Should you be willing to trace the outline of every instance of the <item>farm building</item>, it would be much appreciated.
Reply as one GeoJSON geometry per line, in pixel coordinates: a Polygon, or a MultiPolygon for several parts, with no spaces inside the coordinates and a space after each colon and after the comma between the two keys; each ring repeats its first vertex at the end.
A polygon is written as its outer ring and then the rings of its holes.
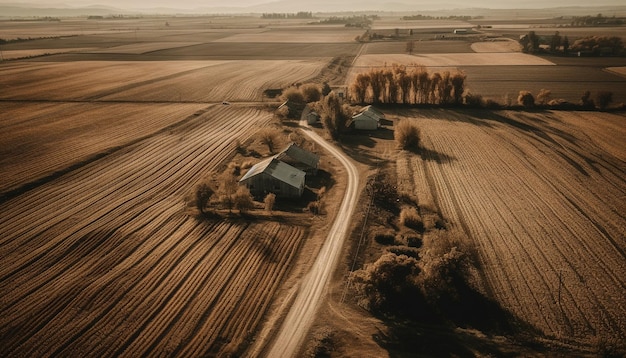
{"type": "Polygon", "coordinates": [[[455,34],[467,34],[468,32],[468,30],[466,29],[456,29],[452,32],[455,34]]]}
{"type": "Polygon", "coordinates": [[[270,192],[281,198],[300,198],[304,190],[305,176],[305,172],[281,161],[273,157],[271,157],[260,162],[255,165],[240,179],[239,183],[246,186],[250,190],[251,194],[257,197],[263,196],[270,192]]]}
{"type": "Polygon", "coordinates": [[[320,119],[320,115],[317,113],[313,111],[309,111],[311,112],[307,113],[306,118],[308,124],[313,124],[317,123],[320,119]]]}
{"type": "Polygon", "coordinates": [[[317,172],[320,157],[317,155],[301,148],[296,145],[295,143],[291,143],[288,147],[275,156],[275,158],[307,173],[315,175],[317,172]]]}
{"type": "Polygon", "coordinates": [[[380,126],[380,120],[384,118],[384,114],[377,109],[370,105],[363,108],[360,113],[353,116],[350,122],[350,124],[354,126],[355,129],[366,130],[377,130],[380,126]]]}

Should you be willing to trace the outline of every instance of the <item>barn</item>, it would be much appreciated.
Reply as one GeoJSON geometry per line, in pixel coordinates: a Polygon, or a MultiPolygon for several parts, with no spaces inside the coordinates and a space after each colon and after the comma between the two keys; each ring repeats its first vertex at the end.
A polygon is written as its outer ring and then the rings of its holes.
{"type": "Polygon", "coordinates": [[[305,172],[279,160],[275,157],[271,157],[260,162],[255,165],[240,179],[239,183],[246,186],[255,197],[262,197],[269,193],[273,193],[280,198],[300,198],[304,190],[305,176],[305,172]]]}
{"type": "Polygon", "coordinates": [[[380,126],[380,120],[384,118],[384,114],[374,107],[370,105],[363,108],[360,113],[353,116],[351,120],[351,125],[353,125],[355,129],[364,130],[377,130],[380,126]]]}
{"type": "Polygon", "coordinates": [[[314,175],[317,173],[320,157],[317,155],[301,148],[294,143],[291,143],[282,151],[275,156],[275,158],[307,173],[314,175]]]}

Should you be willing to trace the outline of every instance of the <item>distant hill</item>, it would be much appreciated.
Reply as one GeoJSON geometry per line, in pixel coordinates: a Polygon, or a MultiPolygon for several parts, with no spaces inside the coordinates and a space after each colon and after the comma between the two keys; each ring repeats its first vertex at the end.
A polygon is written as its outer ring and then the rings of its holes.
{"type": "Polygon", "coordinates": [[[214,6],[208,5],[195,8],[184,8],[184,1],[178,2],[171,0],[168,6],[164,6],[165,1],[159,2],[159,7],[145,8],[137,8],[131,3],[127,3],[123,0],[102,0],[115,6],[100,5],[86,6],[71,6],[63,4],[47,5],[42,5],[23,3],[4,3],[0,0],[0,18],[29,17],[47,17],[102,16],[124,14],[205,14],[246,13],[294,13],[299,11],[324,12],[328,13],[339,12],[403,12],[427,14],[432,12],[442,13],[442,9],[455,15],[463,15],[476,12],[477,9],[523,9],[562,8],[564,16],[579,15],[591,15],[599,13],[606,15],[626,15],[626,7],[622,4],[624,0],[603,0],[602,5],[590,6],[587,0],[551,0],[548,5],[545,1],[533,0],[511,3],[498,0],[465,1],[453,0],[446,0],[439,2],[432,0],[394,0],[390,1],[362,0],[346,0],[342,1],[330,0],[285,0],[271,1],[257,5],[249,6],[214,6]]]}

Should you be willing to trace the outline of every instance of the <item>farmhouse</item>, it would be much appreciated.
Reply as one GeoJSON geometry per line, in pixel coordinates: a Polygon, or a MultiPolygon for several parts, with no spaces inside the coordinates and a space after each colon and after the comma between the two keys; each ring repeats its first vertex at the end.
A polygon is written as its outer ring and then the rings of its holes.
{"type": "Polygon", "coordinates": [[[360,113],[353,116],[350,122],[350,125],[353,125],[355,129],[366,130],[377,130],[380,126],[380,120],[384,119],[384,114],[374,107],[370,105],[363,108],[360,113]]]}
{"type": "Polygon", "coordinates": [[[300,198],[304,190],[305,176],[305,172],[281,161],[275,157],[271,157],[260,162],[255,165],[240,179],[239,183],[246,186],[250,190],[251,194],[257,197],[263,196],[270,192],[281,198],[300,198]]]}
{"type": "Polygon", "coordinates": [[[289,146],[275,156],[275,158],[281,161],[305,172],[308,174],[312,174],[314,175],[317,173],[320,157],[317,155],[301,148],[296,145],[295,143],[291,143],[289,146]]]}

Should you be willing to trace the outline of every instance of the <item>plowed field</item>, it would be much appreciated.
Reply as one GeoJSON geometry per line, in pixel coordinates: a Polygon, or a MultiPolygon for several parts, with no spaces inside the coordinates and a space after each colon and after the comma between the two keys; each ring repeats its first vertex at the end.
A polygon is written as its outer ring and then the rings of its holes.
{"type": "Polygon", "coordinates": [[[244,140],[270,119],[271,114],[251,108],[227,106],[215,106],[166,132],[160,132],[79,168],[0,204],[0,255],[3,260],[0,270],[0,342],[3,356],[156,356],[169,355],[206,356],[240,352],[259,322],[298,249],[305,232],[302,228],[275,223],[201,222],[185,214],[182,199],[197,179],[232,153],[234,139],[244,140]]]}
{"type": "Polygon", "coordinates": [[[608,114],[567,112],[526,113],[520,112],[465,112],[419,110],[399,114],[418,123],[422,131],[424,149],[421,157],[401,155],[398,161],[399,189],[405,193],[411,185],[421,204],[428,205],[433,201],[450,225],[462,228],[476,244],[491,294],[506,308],[550,337],[588,343],[596,338],[625,340],[626,336],[626,182],[626,131],[624,116],[608,114]]]}

